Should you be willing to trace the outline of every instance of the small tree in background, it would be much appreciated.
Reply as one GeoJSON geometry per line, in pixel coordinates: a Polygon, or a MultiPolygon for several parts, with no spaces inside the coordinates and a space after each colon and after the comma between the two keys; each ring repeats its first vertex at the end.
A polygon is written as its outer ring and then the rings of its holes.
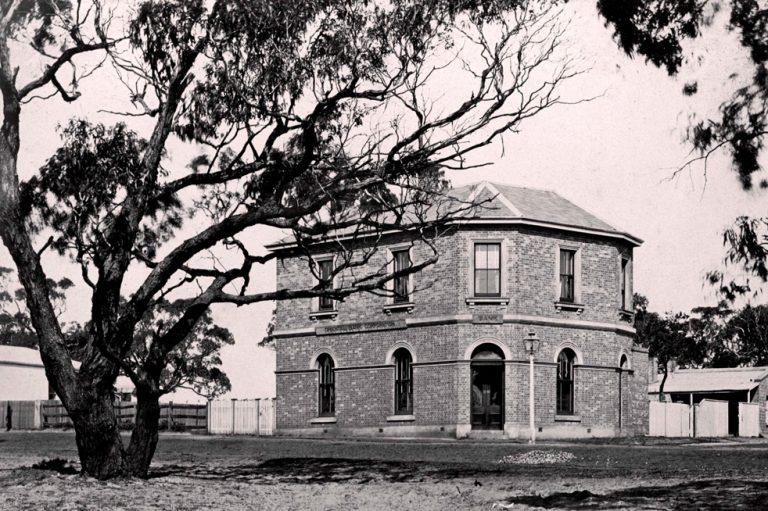
{"type": "Polygon", "coordinates": [[[633,298],[635,314],[635,326],[637,333],[637,342],[649,350],[649,356],[655,357],[657,364],[657,370],[663,374],[659,390],[661,401],[665,399],[664,386],[668,377],[671,363],[677,364],[683,367],[688,367],[698,365],[704,361],[707,351],[707,345],[691,335],[688,315],[681,313],[669,313],[662,315],[647,310],[648,302],[647,298],[636,293],[633,298]]]}

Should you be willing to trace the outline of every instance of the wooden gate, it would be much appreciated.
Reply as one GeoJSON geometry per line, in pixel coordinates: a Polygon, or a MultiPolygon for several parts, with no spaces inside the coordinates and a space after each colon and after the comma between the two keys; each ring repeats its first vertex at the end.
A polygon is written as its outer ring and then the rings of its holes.
{"type": "Polygon", "coordinates": [[[683,403],[661,402],[653,401],[649,403],[650,407],[649,414],[649,436],[674,437],[692,437],[690,411],[690,405],[683,403]]]}
{"type": "Polygon", "coordinates": [[[739,403],[738,411],[739,417],[739,437],[757,437],[760,435],[759,414],[759,403],[739,403]]]}
{"type": "Polygon", "coordinates": [[[695,405],[695,437],[727,437],[729,434],[728,426],[729,418],[728,401],[704,399],[699,403],[695,405]]]}

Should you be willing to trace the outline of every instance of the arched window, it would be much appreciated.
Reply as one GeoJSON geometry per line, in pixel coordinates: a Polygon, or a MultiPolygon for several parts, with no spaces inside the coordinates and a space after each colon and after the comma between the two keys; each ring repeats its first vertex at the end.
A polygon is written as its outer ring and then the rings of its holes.
{"type": "Polygon", "coordinates": [[[565,348],[560,353],[558,357],[557,376],[557,414],[566,415],[570,415],[574,413],[574,382],[573,369],[575,358],[575,354],[571,349],[565,348]]]}
{"type": "Polygon", "coordinates": [[[319,416],[335,416],[335,391],[334,362],[330,355],[323,354],[318,357],[317,361],[319,372],[319,416]]]}
{"type": "Polygon", "coordinates": [[[627,355],[622,354],[620,360],[620,369],[623,370],[627,370],[628,368],[628,360],[626,356],[627,355]]]}
{"type": "Polygon", "coordinates": [[[408,415],[413,413],[413,396],[412,373],[412,357],[409,351],[404,348],[400,348],[395,351],[393,358],[395,363],[395,413],[408,415]]]}

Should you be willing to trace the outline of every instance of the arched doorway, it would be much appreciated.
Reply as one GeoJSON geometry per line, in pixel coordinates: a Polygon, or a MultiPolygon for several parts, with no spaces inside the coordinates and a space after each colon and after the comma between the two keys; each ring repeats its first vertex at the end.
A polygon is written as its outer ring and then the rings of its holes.
{"type": "Polygon", "coordinates": [[[503,429],[504,392],[504,356],[500,347],[489,343],[478,346],[473,352],[471,358],[471,425],[473,429],[503,429]]]}

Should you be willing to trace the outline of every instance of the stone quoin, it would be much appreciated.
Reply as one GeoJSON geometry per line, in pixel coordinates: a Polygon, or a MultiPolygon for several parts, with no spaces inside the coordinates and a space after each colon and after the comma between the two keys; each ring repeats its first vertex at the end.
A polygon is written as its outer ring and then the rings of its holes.
{"type": "MultiPolygon", "coordinates": [[[[648,353],[633,343],[632,311],[633,249],[643,241],[613,227],[553,192],[483,182],[451,191],[459,199],[488,201],[433,241],[440,255],[437,263],[392,283],[392,297],[359,292],[342,301],[306,299],[277,302],[275,324],[277,404],[277,434],[303,436],[483,436],[529,438],[529,359],[522,340],[534,332],[540,341],[535,357],[534,392],[536,438],[645,435],[648,422],[648,353]]],[[[430,249],[405,233],[383,234],[369,263],[372,268],[416,263],[432,255],[430,249]]],[[[277,288],[288,289],[311,287],[315,281],[306,255],[290,250],[296,244],[288,239],[267,247],[277,253],[277,288]]],[[[312,247],[313,264],[334,264],[334,243],[319,243],[312,247]]]]}

